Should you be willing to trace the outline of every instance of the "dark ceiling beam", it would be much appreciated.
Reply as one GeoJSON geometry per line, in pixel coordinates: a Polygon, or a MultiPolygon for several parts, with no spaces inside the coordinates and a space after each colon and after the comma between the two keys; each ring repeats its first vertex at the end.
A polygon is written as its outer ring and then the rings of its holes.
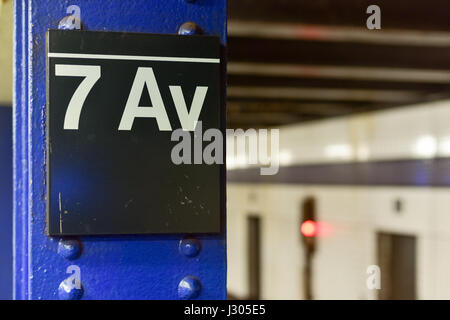
{"type": "Polygon", "coordinates": [[[227,90],[227,97],[232,98],[260,98],[277,99],[302,100],[307,99],[325,101],[357,101],[362,102],[366,101],[373,102],[400,103],[410,103],[422,99],[423,94],[413,91],[391,90],[354,89],[330,88],[316,88],[294,87],[267,87],[245,86],[230,86],[227,90]]]}
{"type": "Polygon", "coordinates": [[[375,31],[367,29],[365,25],[358,27],[317,25],[295,24],[280,23],[229,21],[228,26],[228,37],[248,37],[268,39],[282,39],[301,40],[331,42],[347,42],[366,43],[384,45],[407,46],[417,46],[450,47],[450,33],[441,31],[403,30],[383,29],[375,31]]]}
{"type": "Polygon", "coordinates": [[[228,57],[230,62],[243,62],[277,64],[294,64],[320,66],[371,67],[434,70],[450,70],[450,47],[430,47],[418,46],[413,48],[401,46],[347,43],[307,41],[276,39],[266,39],[246,37],[230,37],[228,41],[228,57]]]}
{"type": "Polygon", "coordinates": [[[311,105],[299,104],[300,108],[296,111],[289,110],[285,110],[284,103],[277,102],[275,108],[279,109],[268,109],[267,103],[254,102],[254,107],[259,107],[259,111],[250,111],[252,107],[252,103],[246,102],[246,107],[242,107],[242,103],[237,100],[232,103],[228,103],[227,118],[227,128],[258,128],[277,127],[283,125],[306,122],[342,116],[346,116],[352,114],[364,113],[373,111],[377,111],[394,107],[402,107],[402,105],[370,104],[361,105],[360,107],[346,108],[338,107],[335,104],[327,106],[324,104],[311,105]],[[238,105],[240,108],[233,108],[238,105]],[[247,108],[249,105],[251,108],[247,108]]]}
{"type": "Polygon", "coordinates": [[[389,81],[425,83],[435,83],[450,84],[450,70],[429,70],[415,69],[362,67],[348,66],[333,66],[293,64],[276,64],[262,63],[240,62],[230,62],[227,67],[228,74],[238,74],[266,76],[277,76],[297,78],[301,77],[308,78],[322,78],[341,79],[364,80],[389,81]]]}
{"type": "Polygon", "coordinates": [[[228,86],[244,86],[248,85],[257,86],[265,86],[272,87],[276,86],[281,87],[315,87],[338,88],[378,89],[399,90],[407,90],[434,93],[444,91],[450,92],[450,84],[418,83],[391,81],[383,81],[343,79],[335,79],[308,77],[265,76],[229,73],[227,79],[228,86]]]}
{"type": "Polygon", "coordinates": [[[332,116],[351,113],[352,112],[358,112],[380,108],[381,104],[361,103],[347,103],[331,102],[333,103],[315,102],[277,101],[251,100],[229,100],[227,104],[227,110],[228,114],[245,113],[252,113],[256,119],[260,112],[268,114],[271,113],[289,113],[299,115],[332,116]]]}
{"type": "Polygon", "coordinates": [[[366,10],[369,5],[377,4],[381,9],[381,23],[382,29],[440,30],[445,31],[450,30],[450,21],[449,16],[450,4],[448,0],[366,0],[257,0],[228,0],[230,20],[257,21],[310,24],[355,26],[359,27],[365,26],[367,17],[366,10]]]}
{"type": "Polygon", "coordinates": [[[277,115],[271,114],[261,114],[261,117],[256,117],[251,114],[227,114],[227,128],[240,128],[245,129],[252,128],[256,129],[263,128],[278,127],[295,123],[302,123],[308,121],[317,120],[321,117],[302,115],[294,116],[290,114],[285,114],[281,113],[277,115]]]}
{"type": "Polygon", "coordinates": [[[298,122],[306,119],[300,115],[290,113],[276,112],[271,112],[267,113],[263,112],[259,112],[256,120],[254,115],[249,113],[227,113],[227,120],[231,123],[256,123],[254,122],[263,123],[272,123],[285,124],[289,123],[298,122]]]}

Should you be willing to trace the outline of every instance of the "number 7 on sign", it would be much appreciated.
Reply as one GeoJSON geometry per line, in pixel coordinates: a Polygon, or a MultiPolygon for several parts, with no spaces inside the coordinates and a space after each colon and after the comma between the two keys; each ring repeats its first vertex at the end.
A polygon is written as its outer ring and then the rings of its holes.
{"type": "Polygon", "coordinates": [[[101,77],[101,70],[100,66],[82,65],[57,65],[55,67],[55,75],[58,76],[85,77],[73,95],[69,103],[65,117],[64,124],[64,129],[78,129],[80,116],[83,105],[90,91],[95,84],[101,77]]]}

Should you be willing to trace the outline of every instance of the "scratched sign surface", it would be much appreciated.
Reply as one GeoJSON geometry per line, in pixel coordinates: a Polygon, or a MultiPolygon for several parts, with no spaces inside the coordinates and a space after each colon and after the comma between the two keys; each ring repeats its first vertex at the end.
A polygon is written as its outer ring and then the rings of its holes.
{"type": "Polygon", "coordinates": [[[220,46],[218,37],[206,36],[187,36],[102,32],[50,30],[47,35],[47,222],[48,235],[140,234],[151,233],[220,233],[222,163],[175,164],[170,154],[179,142],[171,139],[174,131],[181,128],[191,136],[192,155],[199,135],[193,131],[200,123],[203,131],[212,128],[220,128],[221,119],[220,82],[220,46]]]}

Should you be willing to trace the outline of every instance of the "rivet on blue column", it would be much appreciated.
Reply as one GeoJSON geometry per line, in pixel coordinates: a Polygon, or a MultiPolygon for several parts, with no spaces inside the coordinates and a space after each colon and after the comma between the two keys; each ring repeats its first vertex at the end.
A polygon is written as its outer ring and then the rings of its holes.
{"type": "Polygon", "coordinates": [[[203,33],[203,32],[199,26],[194,22],[185,22],[185,23],[181,25],[178,31],[178,34],[181,35],[199,35],[203,33]]]}
{"type": "Polygon", "coordinates": [[[185,238],[180,241],[179,246],[179,252],[184,255],[188,257],[194,257],[198,255],[201,249],[201,243],[198,239],[192,238],[185,238]]]}
{"type": "Polygon", "coordinates": [[[58,289],[58,296],[60,300],[79,300],[83,297],[84,290],[81,284],[75,280],[69,278],[61,282],[58,289]]]}
{"type": "Polygon", "coordinates": [[[200,281],[196,278],[192,276],[187,276],[181,280],[178,286],[178,297],[181,299],[187,300],[194,299],[200,294],[201,289],[201,285],[200,281]]]}
{"type": "Polygon", "coordinates": [[[58,248],[57,251],[59,255],[69,260],[72,260],[77,259],[80,255],[82,250],[82,246],[80,241],[75,239],[61,239],[58,244],[58,248]]]}

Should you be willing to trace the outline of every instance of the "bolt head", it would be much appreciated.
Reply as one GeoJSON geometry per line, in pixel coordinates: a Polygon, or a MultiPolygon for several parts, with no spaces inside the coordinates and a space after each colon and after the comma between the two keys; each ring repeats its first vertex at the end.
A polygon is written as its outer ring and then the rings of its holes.
{"type": "Polygon", "coordinates": [[[186,238],[182,240],[181,240],[179,244],[179,252],[184,255],[188,257],[194,257],[198,255],[201,250],[201,243],[198,239],[192,238],[186,238]]]}
{"type": "Polygon", "coordinates": [[[180,299],[188,300],[197,298],[200,293],[201,289],[201,283],[196,277],[192,276],[187,276],[181,280],[178,286],[178,295],[180,299]]]}
{"type": "Polygon", "coordinates": [[[199,26],[194,22],[187,22],[183,24],[182,24],[179,29],[178,32],[179,35],[199,35],[203,33],[203,32],[199,26]]]}
{"type": "Polygon", "coordinates": [[[58,244],[58,247],[57,251],[59,255],[66,259],[70,260],[74,260],[78,258],[81,254],[82,248],[81,242],[79,240],[73,239],[61,239],[58,244]]]}
{"type": "Polygon", "coordinates": [[[62,281],[58,288],[58,296],[60,300],[79,300],[83,297],[84,290],[82,286],[80,282],[75,281],[70,280],[72,279],[67,279],[63,281],[62,281]]]}

